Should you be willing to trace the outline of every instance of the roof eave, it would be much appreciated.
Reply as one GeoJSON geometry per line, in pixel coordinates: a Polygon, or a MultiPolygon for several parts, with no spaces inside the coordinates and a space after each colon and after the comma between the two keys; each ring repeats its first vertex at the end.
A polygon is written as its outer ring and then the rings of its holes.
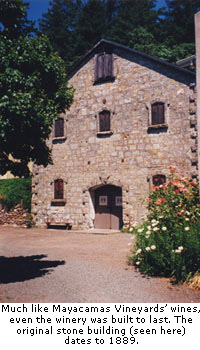
{"type": "Polygon", "coordinates": [[[71,74],[72,76],[73,71],[79,67],[84,61],[86,59],[91,55],[93,51],[95,51],[97,47],[101,45],[103,43],[111,45],[135,54],[146,58],[155,62],[176,70],[185,74],[195,77],[197,75],[193,72],[188,70],[174,64],[168,62],[161,59],[142,52],[134,49],[132,49],[124,45],[111,41],[104,39],[102,39],[98,42],[88,51],[73,65],[68,73],[68,78],[71,74]]]}

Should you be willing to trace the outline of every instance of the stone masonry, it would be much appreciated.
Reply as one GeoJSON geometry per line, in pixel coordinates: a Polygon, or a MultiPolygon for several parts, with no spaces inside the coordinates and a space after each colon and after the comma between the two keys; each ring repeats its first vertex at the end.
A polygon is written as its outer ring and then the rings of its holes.
{"type": "Polygon", "coordinates": [[[141,199],[148,196],[153,176],[160,173],[167,177],[169,173],[169,165],[174,165],[189,175],[197,178],[197,147],[195,75],[191,72],[115,43],[102,40],[85,55],[72,69],[69,75],[69,84],[73,85],[75,89],[74,101],[70,109],[63,115],[65,131],[64,137],[54,137],[54,130],[47,144],[52,148],[53,164],[46,168],[34,166],[32,209],[37,226],[44,226],[48,220],[58,222],[69,221],[74,229],[94,228],[95,210],[94,197],[95,189],[108,184],[120,187],[122,191],[123,224],[128,225],[140,220],[145,214],[145,206],[141,199]],[[94,83],[94,75],[96,54],[109,48],[114,58],[113,64],[114,78],[100,83],[94,83]],[[151,105],[156,102],[164,102],[165,114],[165,122],[163,126],[151,126],[151,105]],[[52,205],[54,194],[54,183],[55,179],[62,179],[64,184],[64,203],[58,206],[52,205]],[[110,133],[99,133],[99,113],[104,110],[110,111],[110,133]]]}

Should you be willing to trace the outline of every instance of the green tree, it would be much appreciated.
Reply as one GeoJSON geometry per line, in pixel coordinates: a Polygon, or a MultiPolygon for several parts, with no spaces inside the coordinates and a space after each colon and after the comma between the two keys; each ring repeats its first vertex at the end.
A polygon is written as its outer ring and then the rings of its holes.
{"type": "MultiPolygon", "coordinates": [[[[44,36],[29,38],[27,35],[23,36],[16,36],[20,31],[20,20],[16,26],[16,35],[11,38],[9,28],[5,27],[0,35],[0,49],[1,53],[0,62],[0,174],[4,175],[7,171],[11,171],[15,176],[29,176],[28,162],[32,161],[39,165],[47,166],[51,161],[51,152],[46,143],[51,131],[53,120],[57,118],[59,114],[69,107],[73,99],[73,89],[67,86],[65,65],[63,61],[53,49],[49,42],[48,38],[44,36]]],[[[22,1],[17,1],[20,8],[22,1]]]]}
{"type": "Polygon", "coordinates": [[[113,21],[116,9],[117,0],[52,0],[50,2],[50,6],[48,12],[44,14],[39,22],[39,27],[41,32],[49,37],[51,43],[66,63],[67,68],[68,68],[93,45],[102,38],[107,38],[110,31],[110,25],[113,21]]]}
{"type": "Polygon", "coordinates": [[[82,8],[82,0],[52,0],[49,4],[50,6],[47,13],[43,13],[41,20],[39,20],[39,28],[42,33],[48,36],[51,43],[65,62],[68,68],[76,59],[75,46],[77,39],[75,33],[78,17],[80,12],[82,8]]]}
{"type": "Polygon", "coordinates": [[[166,0],[166,6],[162,8],[157,8],[157,0],[69,0],[52,0],[50,3],[51,6],[47,14],[44,14],[41,22],[40,28],[42,32],[48,35],[53,45],[58,51],[62,58],[67,62],[68,67],[102,38],[112,40],[125,45],[161,58],[174,63],[178,60],[194,54],[195,47],[194,42],[194,15],[200,8],[200,0],[166,0]]]}
{"type": "Polygon", "coordinates": [[[96,43],[104,37],[107,31],[108,21],[107,13],[107,9],[105,1],[99,0],[88,0],[84,7],[83,7],[78,19],[77,25],[76,36],[78,39],[77,43],[76,48],[77,55],[81,55],[94,45],[96,43]]]}
{"type": "Polygon", "coordinates": [[[178,60],[189,56],[193,53],[194,49],[194,43],[182,43],[171,46],[166,43],[161,43],[157,42],[153,34],[149,32],[143,27],[136,27],[130,34],[129,32],[130,40],[129,46],[140,51],[162,59],[174,63],[178,60]]]}
{"type": "Polygon", "coordinates": [[[149,32],[148,31],[148,30],[141,26],[138,26],[130,32],[129,33],[129,43],[130,47],[143,52],[153,55],[155,48],[155,38],[153,34],[149,32]]]}
{"type": "Polygon", "coordinates": [[[139,0],[141,1],[134,0],[130,0],[122,1],[124,0],[119,0],[116,5],[116,15],[115,15],[110,34],[110,38],[115,41],[130,47],[130,42],[132,39],[130,35],[133,31],[135,29],[139,27],[144,29],[153,35],[156,35],[159,27],[159,16],[162,12],[159,10],[155,9],[156,0],[139,0]]]}
{"type": "Polygon", "coordinates": [[[178,60],[194,54],[195,52],[195,40],[194,17],[195,13],[200,10],[200,0],[165,0],[167,6],[164,12],[164,16],[161,19],[161,28],[158,41],[161,46],[161,51],[158,44],[158,50],[157,50],[159,57],[166,59],[169,61],[174,63],[178,60]]]}
{"type": "Polygon", "coordinates": [[[163,28],[163,33],[165,41],[171,45],[175,45],[181,43],[189,43],[194,42],[195,35],[194,24],[194,14],[200,10],[200,0],[165,0],[167,7],[165,14],[165,18],[163,28]],[[166,38],[165,33],[168,33],[166,38]]]}
{"type": "Polygon", "coordinates": [[[34,26],[34,22],[30,21],[27,19],[27,15],[28,3],[25,3],[21,0],[1,0],[0,5],[0,21],[1,25],[0,28],[0,32],[1,32],[8,37],[13,39],[18,37],[21,35],[29,34],[34,31],[35,31],[34,26]]]}

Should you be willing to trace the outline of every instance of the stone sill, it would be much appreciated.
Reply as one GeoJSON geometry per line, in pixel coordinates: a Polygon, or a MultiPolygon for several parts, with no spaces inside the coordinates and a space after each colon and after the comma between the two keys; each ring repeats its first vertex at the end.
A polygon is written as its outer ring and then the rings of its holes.
{"type": "Polygon", "coordinates": [[[66,202],[66,199],[55,199],[51,200],[51,206],[65,206],[66,202]]]}
{"type": "Polygon", "coordinates": [[[108,131],[97,132],[97,136],[105,136],[103,135],[107,136],[111,136],[113,133],[114,132],[110,130],[108,131]]]}
{"type": "Polygon", "coordinates": [[[58,140],[63,140],[63,141],[67,139],[67,137],[65,136],[61,136],[63,137],[53,137],[53,141],[58,141],[56,140],[60,141],[58,140]]]}
{"type": "Polygon", "coordinates": [[[93,85],[96,85],[105,83],[114,82],[115,81],[115,77],[109,77],[105,78],[102,78],[97,80],[93,82],[93,85]]]}
{"type": "Polygon", "coordinates": [[[168,124],[154,124],[156,125],[152,125],[148,126],[148,130],[155,129],[162,129],[160,128],[164,129],[163,128],[167,129],[168,128],[168,124]]]}

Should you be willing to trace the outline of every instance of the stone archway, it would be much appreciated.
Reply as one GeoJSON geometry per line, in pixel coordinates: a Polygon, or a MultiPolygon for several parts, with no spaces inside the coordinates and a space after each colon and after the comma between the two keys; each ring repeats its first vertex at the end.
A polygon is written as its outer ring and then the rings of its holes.
{"type": "Polygon", "coordinates": [[[91,196],[93,199],[94,213],[95,211],[94,222],[94,227],[104,229],[120,229],[123,225],[122,201],[122,187],[116,186],[109,184],[97,186],[90,190],[91,196]]]}

